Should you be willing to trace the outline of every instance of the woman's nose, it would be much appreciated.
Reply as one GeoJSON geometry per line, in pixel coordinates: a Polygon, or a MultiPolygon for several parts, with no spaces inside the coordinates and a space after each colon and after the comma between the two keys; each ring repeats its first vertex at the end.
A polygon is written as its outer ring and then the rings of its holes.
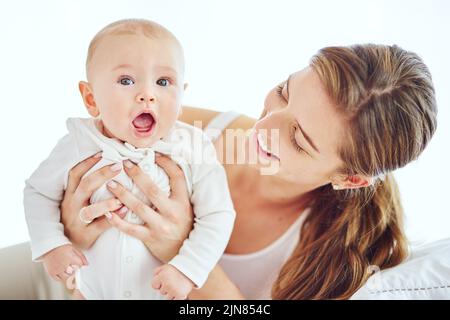
{"type": "Polygon", "coordinates": [[[141,93],[136,96],[136,101],[139,103],[147,103],[154,102],[155,100],[155,96],[149,93],[141,93]]]}

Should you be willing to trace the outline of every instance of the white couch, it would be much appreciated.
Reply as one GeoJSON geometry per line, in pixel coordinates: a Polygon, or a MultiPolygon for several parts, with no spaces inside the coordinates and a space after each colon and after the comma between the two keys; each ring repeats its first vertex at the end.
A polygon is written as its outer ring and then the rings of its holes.
{"type": "MultiPolygon", "coordinates": [[[[450,238],[419,247],[414,248],[408,260],[398,266],[375,273],[364,286],[353,295],[352,299],[363,299],[367,300],[382,299],[450,299],[450,238]]],[[[23,243],[0,250],[0,299],[71,299],[63,285],[49,278],[46,273],[41,263],[35,263],[31,261],[31,254],[29,243],[23,243]]]]}
{"type": "Polygon", "coordinates": [[[398,266],[375,273],[362,288],[353,295],[352,299],[366,300],[395,299],[412,299],[416,300],[433,299],[450,299],[450,238],[424,245],[412,248],[409,258],[404,262],[398,266]]]}

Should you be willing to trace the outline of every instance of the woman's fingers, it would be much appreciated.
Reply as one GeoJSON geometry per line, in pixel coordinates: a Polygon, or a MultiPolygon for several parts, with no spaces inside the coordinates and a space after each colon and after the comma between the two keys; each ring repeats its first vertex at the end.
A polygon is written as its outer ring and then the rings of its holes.
{"type": "Polygon", "coordinates": [[[140,167],[128,160],[124,161],[124,167],[127,174],[131,177],[134,182],[150,201],[158,208],[160,212],[166,212],[169,208],[169,199],[161,190],[151,179],[148,175],[143,172],[140,167]]]}
{"type": "Polygon", "coordinates": [[[111,199],[104,200],[90,205],[83,208],[83,212],[82,214],[84,219],[88,221],[91,221],[103,215],[108,212],[114,211],[122,207],[122,203],[118,199],[114,198],[109,198],[111,199]]]}
{"type": "Polygon", "coordinates": [[[128,209],[132,211],[151,227],[155,227],[159,225],[161,221],[161,216],[155,211],[147,205],[137,198],[132,193],[127,190],[120,184],[114,181],[110,181],[107,185],[109,191],[111,191],[128,209]]]}
{"type": "Polygon", "coordinates": [[[76,201],[79,203],[83,203],[90,198],[93,192],[102,186],[102,185],[115,176],[121,171],[122,167],[121,163],[115,163],[117,164],[108,165],[101,168],[97,170],[85,177],[81,179],[75,193],[76,197],[76,201]]]}
{"type": "Polygon", "coordinates": [[[69,171],[68,180],[66,191],[66,192],[70,192],[73,193],[76,189],[79,184],[81,179],[101,158],[101,153],[98,153],[80,162],[69,171]]]}
{"type": "Polygon", "coordinates": [[[112,213],[108,220],[110,224],[128,235],[138,239],[146,243],[149,239],[150,234],[150,230],[147,228],[141,225],[130,223],[126,221],[125,221],[116,215],[117,214],[112,213]]]}
{"type": "Polygon", "coordinates": [[[156,163],[165,171],[169,178],[171,190],[170,199],[179,199],[182,197],[188,198],[188,190],[186,184],[185,176],[182,170],[173,160],[168,157],[164,155],[158,154],[159,156],[156,157],[156,163]]]}
{"type": "Polygon", "coordinates": [[[92,245],[98,238],[102,233],[111,227],[111,226],[105,216],[103,216],[98,218],[90,224],[87,227],[91,240],[90,239],[91,244],[89,245],[92,245]]]}
{"type": "Polygon", "coordinates": [[[126,206],[122,206],[120,209],[113,211],[115,213],[121,218],[123,219],[125,217],[129,210],[126,206]]]}

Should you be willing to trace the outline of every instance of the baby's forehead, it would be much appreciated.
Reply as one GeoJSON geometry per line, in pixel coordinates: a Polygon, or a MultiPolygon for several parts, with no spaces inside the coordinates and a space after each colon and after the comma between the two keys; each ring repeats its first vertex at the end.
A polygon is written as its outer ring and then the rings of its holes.
{"type": "Polygon", "coordinates": [[[130,52],[141,50],[143,48],[138,44],[149,43],[154,45],[145,47],[148,51],[157,50],[163,47],[169,50],[178,51],[182,54],[182,49],[177,39],[174,38],[169,35],[165,35],[151,36],[141,33],[122,33],[118,34],[116,33],[114,34],[105,34],[102,38],[98,39],[97,43],[92,49],[91,58],[95,53],[96,51],[101,49],[114,47],[114,50],[122,50],[130,52]]]}
{"type": "Polygon", "coordinates": [[[171,67],[179,72],[184,72],[184,58],[182,48],[178,41],[169,35],[163,35],[156,37],[151,36],[141,33],[123,33],[119,34],[105,34],[97,43],[91,54],[91,56],[87,63],[88,70],[92,68],[88,65],[107,64],[124,64],[135,65],[139,62],[143,62],[154,59],[160,62],[164,65],[171,67]]]}

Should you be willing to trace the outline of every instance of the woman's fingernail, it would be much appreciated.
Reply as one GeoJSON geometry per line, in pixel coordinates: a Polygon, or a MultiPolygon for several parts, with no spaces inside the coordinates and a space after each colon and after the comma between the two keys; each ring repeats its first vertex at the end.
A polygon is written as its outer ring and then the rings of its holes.
{"type": "Polygon", "coordinates": [[[119,163],[117,163],[115,164],[110,167],[111,171],[116,172],[121,170],[122,168],[121,164],[119,163]]]}
{"type": "Polygon", "coordinates": [[[133,163],[131,161],[127,160],[125,162],[124,160],[124,165],[128,168],[132,168],[133,167],[133,163]]]}
{"type": "Polygon", "coordinates": [[[156,158],[157,157],[161,157],[161,154],[159,153],[155,153],[156,158]]]}
{"type": "Polygon", "coordinates": [[[105,213],[105,216],[108,218],[106,219],[111,219],[112,218],[112,214],[110,212],[106,212],[108,213],[105,213]]]}
{"type": "Polygon", "coordinates": [[[107,183],[108,187],[113,188],[113,189],[117,187],[117,183],[113,181],[110,181],[107,183]]]}
{"type": "Polygon", "coordinates": [[[127,212],[128,210],[129,209],[125,206],[123,206],[119,211],[120,214],[123,214],[127,212]]]}
{"type": "Polygon", "coordinates": [[[102,152],[98,152],[98,153],[94,155],[94,158],[100,158],[102,156],[102,152]]]}
{"type": "Polygon", "coordinates": [[[74,269],[70,266],[67,267],[65,272],[70,275],[73,273],[74,269]]]}

